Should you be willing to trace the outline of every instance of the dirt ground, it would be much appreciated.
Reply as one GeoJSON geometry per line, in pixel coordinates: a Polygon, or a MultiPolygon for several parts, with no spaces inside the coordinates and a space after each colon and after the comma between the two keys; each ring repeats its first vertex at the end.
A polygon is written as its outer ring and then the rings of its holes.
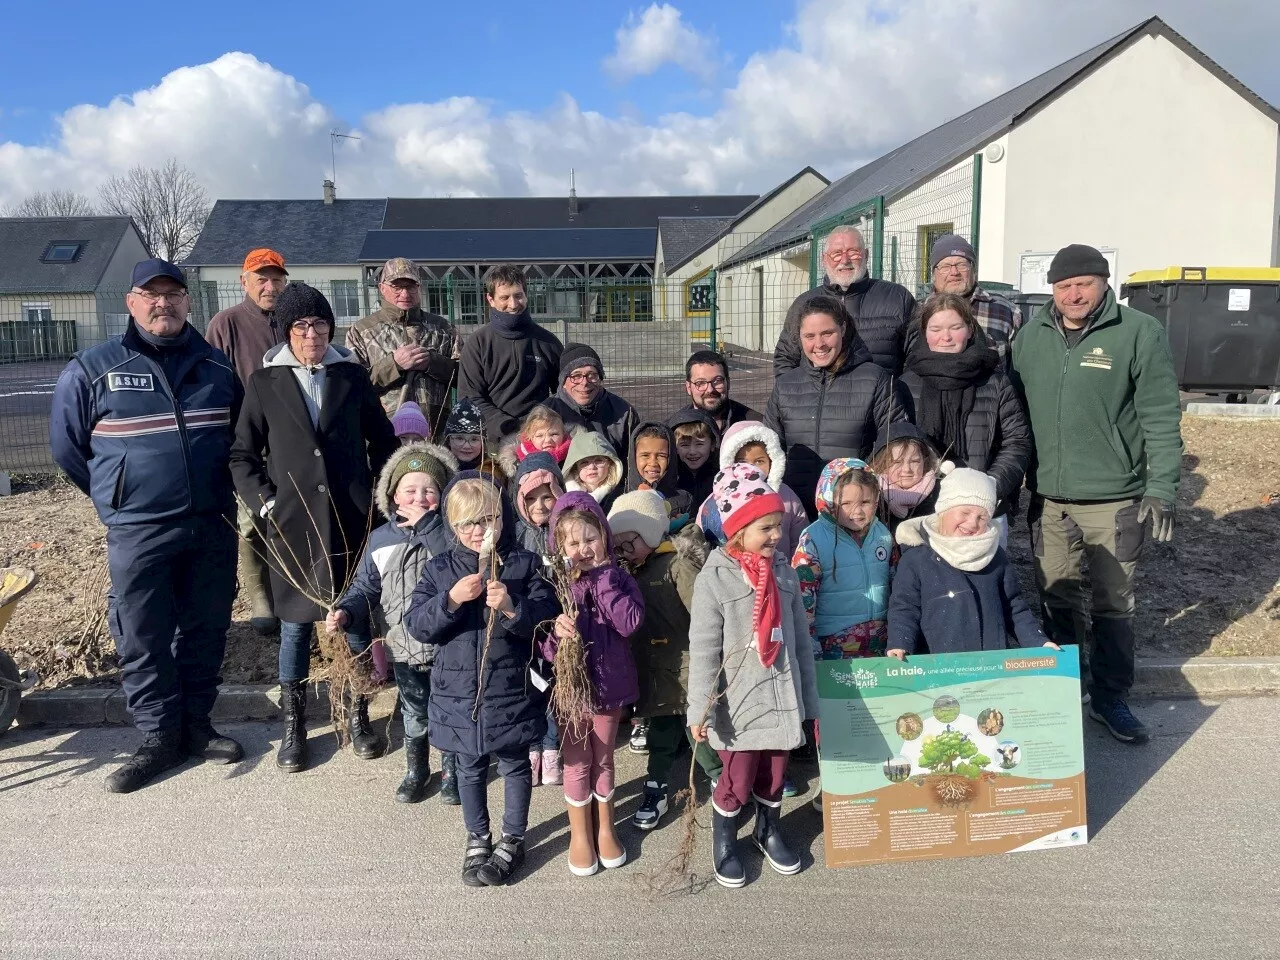
{"type": "MultiPolygon", "coordinates": [[[[1148,544],[1139,567],[1137,588],[1139,651],[1145,656],[1234,655],[1280,655],[1280,424],[1187,416],[1182,423],[1186,449],[1175,539],[1171,545],[1148,544]]],[[[106,578],[104,531],[86,498],[65,482],[16,483],[14,496],[0,499],[0,565],[34,566],[41,582],[21,603],[0,640],[22,667],[39,670],[42,687],[109,682],[118,676],[114,646],[105,626],[106,578]]],[[[270,682],[275,679],[277,645],[249,630],[247,605],[236,599],[224,671],[226,683],[270,682]]],[[[1030,599],[1035,595],[1025,523],[1017,523],[1011,538],[1011,549],[1030,599]]]]}

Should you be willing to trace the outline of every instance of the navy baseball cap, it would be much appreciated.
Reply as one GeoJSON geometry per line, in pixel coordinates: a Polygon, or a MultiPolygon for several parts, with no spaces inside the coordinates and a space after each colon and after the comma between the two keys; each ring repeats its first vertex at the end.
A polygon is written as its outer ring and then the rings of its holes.
{"type": "Polygon", "coordinates": [[[173,264],[160,258],[154,258],[138,262],[133,269],[131,281],[131,287],[142,287],[152,280],[161,277],[167,277],[178,283],[186,290],[187,282],[181,270],[173,264]]]}

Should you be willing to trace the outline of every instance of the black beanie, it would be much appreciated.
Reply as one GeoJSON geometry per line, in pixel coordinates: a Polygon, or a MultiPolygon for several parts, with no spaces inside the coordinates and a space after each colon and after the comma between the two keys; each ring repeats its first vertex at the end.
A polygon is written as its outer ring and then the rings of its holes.
{"type": "Polygon", "coordinates": [[[335,321],[334,313],[327,299],[319,290],[300,282],[290,282],[283,290],[276,301],[273,314],[275,321],[287,329],[295,321],[309,317],[314,317],[328,321],[331,334],[335,321]]]}
{"type": "Polygon", "coordinates": [[[601,378],[604,379],[604,370],[599,356],[593,348],[585,344],[568,344],[562,351],[559,372],[559,376],[562,383],[573,370],[586,366],[593,366],[601,378]]]}
{"type": "Polygon", "coordinates": [[[1047,281],[1051,284],[1070,278],[1086,276],[1099,276],[1105,279],[1110,277],[1109,264],[1100,251],[1095,248],[1081,244],[1071,244],[1059,250],[1052,261],[1047,274],[1047,281]]]}

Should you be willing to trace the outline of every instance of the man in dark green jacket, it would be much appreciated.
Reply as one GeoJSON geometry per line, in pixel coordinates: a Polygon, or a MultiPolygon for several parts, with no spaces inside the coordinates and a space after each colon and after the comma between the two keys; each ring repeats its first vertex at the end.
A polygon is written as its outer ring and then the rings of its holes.
{"type": "Polygon", "coordinates": [[[1123,742],[1146,742],[1149,733],[1125,703],[1134,678],[1133,576],[1151,518],[1153,539],[1167,541],[1172,538],[1181,453],[1179,392],[1167,337],[1156,319],[1118,304],[1107,282],[1110,268],[1099,250],[1072,244],[1057,253],[1048,272],[1054,300],[1040,309],[1012,343],[1012,376],[1027,408],[1035,449],[1026,484],[1032,493],[1029,518],[1046,631],[1055,642],[1083,644],[1088,634],[1088,618],[1091,612],[1093,644],[1090,654],[1089,714],[1123,742]],[[1080,565],[1088,558],[1091,602],[1086,597],[1080,565]]]}

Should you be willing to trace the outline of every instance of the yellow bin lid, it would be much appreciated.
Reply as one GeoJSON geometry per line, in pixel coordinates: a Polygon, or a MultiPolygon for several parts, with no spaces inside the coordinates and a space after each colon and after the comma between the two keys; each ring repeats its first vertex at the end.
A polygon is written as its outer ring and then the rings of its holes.
{"type": "Polygon", "coordinates": [[[1141,271],[1130,274],[1126,282],[1127,285],[1176,282],[1235,282],[1258,283],[1280,283],[1280,268],[1260,267],[1196,267],[1170,266],[1162,270],[1153,270],[1141,271]]]}

